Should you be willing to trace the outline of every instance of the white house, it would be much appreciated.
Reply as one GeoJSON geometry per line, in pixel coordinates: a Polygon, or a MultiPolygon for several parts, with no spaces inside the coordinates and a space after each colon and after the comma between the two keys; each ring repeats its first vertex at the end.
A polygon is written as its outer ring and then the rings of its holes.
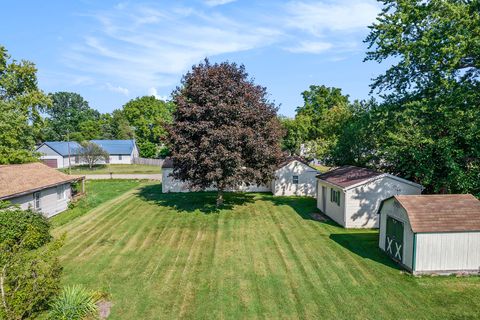
{"type": "Polygon", "coordinates": [[[353,166],[344,166],[324,173],[317,176],[317,206],[321,211],[343,227],[348,228],[378,228],[378,217],[377,212],[380,205],[383,200],[394,195],[405,194],[420,194],[422,191],[422,186],[413,182],[403,179],[393,175],[353,166]]]}
{"type": "Polygon", "coordinates": [[[78,154],[78,150],[82,147],[77,142],[73,141],[70,142],[56,141],[43,142],[35,151],[41,154],[40,158],[43,163],[50,167],[55,168],[64,168],[75,165],[81,164],[78,154]]]}
{"type": "Polygon", "coordinates": [[[108,163],[113,164],[133,164],[133,159],[139,157],[139,152],[135,140],[92,140],[90,141],[98,145],[103,149],[110,154],[108,163]]]}
{"type": "MultiPolygon", "coordinates": [[[[51,168],[66,168],[70,166],[85,164],[81,159],[78,154],[82,147],[80,144],[74,141],[69,142],[61,141],[52,141],[42,143],[35,151],[41,153],[40,160],[51,168]]],[[[95,143],[110,154],[107,163],[114,164],[133,164],[133,159],[139,156],[138,148],[134,140],[91,140],[91,142],[95,143]]],[[[106,162],[98,162],[102,164],[106,162]]]]}
{"type": "MultiPolygon", "coordinates": [[[[290,196],[294,195],[299,196],[309,196],[314,197],[316,194],[316,176],[319,172],[315,168],[311,167],[302,159],[298,157],[289,157],[277,166],[275,173],[275,179],[267,185],[261,186],[254,185],[248,186],[241,186],[235,191],[250,192],[272,192],[274,195],[281,196],[279,195],[290,196]]],[[[173,171],[173,160],[167,157],[162,166],[162,193],[175,192],[190,192],[188,183],[177,180],[170,176],[173,171]]],[[[213,190],[212,187],[207,190],[213,190]]]]}
{"type": "Polygon", "coordinates": [[[462,194],[460,195],[399,195],[384,200],[379,211],[380,223],[379,247],[406,269],[415,274],[436,273],[440,274],[461,273],[480,273],[480,202],[473,195],[462,194]]]}
{"type": "Polygon", "coordinates": [[[7,165],[0,165],[0,201],[9,201],[10,203],[19,205],[21,209],[25,210],[29,208],[40,212],[47,217],[53,216],[67,209],[72,196],[71,182],[82,181],[82,192],[84,176],[75,176],[67,175],[57,170],[51,168],[41,163],[27,163],[29,164],[7,165]]]}

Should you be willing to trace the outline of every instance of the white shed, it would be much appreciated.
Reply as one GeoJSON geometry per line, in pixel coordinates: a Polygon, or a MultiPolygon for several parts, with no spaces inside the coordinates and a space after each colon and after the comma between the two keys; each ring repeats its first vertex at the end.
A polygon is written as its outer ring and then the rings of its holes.
{"type": "Polygon", "coordinates": [[[473,195],[465,194],[457,195],[400,195],[384,200],[379,211],[380,219],[380,226],[379,247],[402,266],[414,274],[423,274],[436,273],[440,274],[463,273],[480,273],[480,202],[473,195]]]}
{"type": "MultiPolygon", "coordinates": [[[[278,165],[275,174],[275,179],[266,185],[260,186],[255,185],[245,186],[241,186],[235,190],[229,191],[253,192],[271,192],[275,195],[280,196],[309,196],[314,197],[316,194],[316,176],[319,172],[314,168],[308,165],[308,163],[299,157],[288,157],[278,165]]],[[[162,193],[175,192],[190,192],[187,182],[176,180],[171,175],[173,171],[173,162],[171,158],[167,158],[162,165],[162,193]]],[[[212,187],[206,190],[214,190],[212,187]]]]}
{"type": "Polygon", "coordinates": [[[383,200],[394,195],[405,194],[421,194],[423,187],[418,184],[393,175],[353,166],[343,166],[325,173],[317,176],[317,206],[321,211],[343,227],[348,228],[378,228],[378,208],[383,200]]]}

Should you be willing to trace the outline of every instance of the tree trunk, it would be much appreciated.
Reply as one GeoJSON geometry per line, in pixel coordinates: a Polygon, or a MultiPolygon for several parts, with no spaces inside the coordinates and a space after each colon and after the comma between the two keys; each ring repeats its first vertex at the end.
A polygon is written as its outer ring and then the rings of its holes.
{"type": "Polygon", "coordinates": [[[217,208],[223,206],[224,200],[223,188],[219,188],[218,191],[217,195],[216,206],[217,208]]]}

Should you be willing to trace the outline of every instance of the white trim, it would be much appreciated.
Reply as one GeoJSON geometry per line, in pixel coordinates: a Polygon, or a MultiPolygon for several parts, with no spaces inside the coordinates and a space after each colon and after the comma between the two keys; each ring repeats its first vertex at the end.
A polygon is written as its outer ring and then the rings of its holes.
{"type": "Polygon", "coordinates": [[[367,184],[376,180],[387,177],[391,178],[400,182],[402,182],[417,187],[423,191],[424,187],[421,185],[405,179],[401,178],[397,176],[386,173],[379,175],[347,187],[343,187],[327,181],[317,177],[317,179],[327,184],[329,184],[341,189],[346,192],[347,191],[355,188],[362,185],[367,184]]]}

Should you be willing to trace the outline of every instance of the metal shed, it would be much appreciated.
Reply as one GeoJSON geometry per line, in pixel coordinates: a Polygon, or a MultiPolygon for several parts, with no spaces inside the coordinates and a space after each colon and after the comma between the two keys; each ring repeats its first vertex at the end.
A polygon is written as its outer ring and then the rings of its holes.
{"type": "Polygon", "coordinates": [[[463,273],[480,273],[480,202],[471,194],[458,194],[456,195],[397,195],[383,201],[379,210],[380,218],[380,226],[379,247],[406,269],[415,274],[424,274],[435,273],[440,274],[463,273]]]}

